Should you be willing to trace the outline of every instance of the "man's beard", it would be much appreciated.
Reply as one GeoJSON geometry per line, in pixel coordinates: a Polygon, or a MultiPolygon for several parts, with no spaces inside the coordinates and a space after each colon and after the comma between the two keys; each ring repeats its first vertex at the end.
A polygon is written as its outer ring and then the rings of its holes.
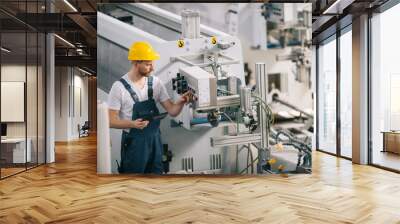
{"type": "Polygon", "coordinates": [[[145,73],[147,72],[144,72],[139,69],[138,73],[142,76],[146,77],[150,76],[150,73],[152,72],[145,73]]]}

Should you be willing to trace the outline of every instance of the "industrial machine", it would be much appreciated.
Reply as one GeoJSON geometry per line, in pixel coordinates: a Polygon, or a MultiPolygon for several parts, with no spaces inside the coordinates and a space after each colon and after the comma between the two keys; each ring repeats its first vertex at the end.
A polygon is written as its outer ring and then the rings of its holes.
{"type": "MultiPolygon", "coordinates": [[[[197,11],[185,10],[178,16],[147,4],[119,4],[118,7],[103,7],[98,14],[99,57],[98,100],[105,102],[110,83],[116,81],[130,68],[125,64],[111,71],[110,63],[118,65],[121,63],[119,54],[125,55],[130,44],[136,40],[145,40],[151,43],[162,57],[155,62],[155,71],[153,75],[160,78],[174,101],[187,91],[191,91],[196,99],[184,107],[179,116],[172,118],[168,117],[162,121],[161,128],[162,139],[165,146],[165,170],[169,173],[202,173],[206,174],[231,173],[306,173],[311,171],[311,149],[310,142],[301,141],[283,130],[277,131],[272,129],[273,115],[268,100],[268,86],[267,69],[264,63],[255,64],[256,89],[246,87],[245,82],[241,43],[238,38],[200,25],[200,17],[197,11]],[[170,27],[167,39],[179,32],[178,38],[174,40],[162,39],[163,35],[153,29],[151,34],[134,26],[137,13],[141,19],[149,17],[153,26],[162,24],[163,28],[170,27]],[[296,159],[288,160],[273,157],[274,151],[284,151],[285,147],[293,149],[297,152],[296,159]],[[133,24],[124,22],[117,18],[127,18],[127,13],[132,16],[133,24]],[[151,14],[156,14],[160,20],[155,21],[151,14]],[[180,24],[179,30],[176,24],[180,24]]],[[[113,161],[118,160],[120,135],[118,130],[108,130],[107,125],[99,125],[99,135],[109,137],[111,144],[111,155],[108,141],[100,141],[98,148],[100,157],[105,160],[98,163],[99,171],[105,173],[115,172],[113,161]],[[104,162],[108,168],[101,167],[104,162]]],[[[107,121],[104,105],[99,105],[99,122],[107,121]]]]}

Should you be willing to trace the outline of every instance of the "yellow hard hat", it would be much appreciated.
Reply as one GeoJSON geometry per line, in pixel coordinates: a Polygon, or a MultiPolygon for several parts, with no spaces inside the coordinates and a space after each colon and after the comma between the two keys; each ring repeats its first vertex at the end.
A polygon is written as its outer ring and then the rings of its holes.
{"type": "Polygon", "coordinates": [[[148,60],[155,60],[159,59],[159,55],[152,47],[149,43],[143,41],[141,42],[136,42],[132,44],[129,50],[128,56],[128,60],[139,60],[139,61],[143,60],[147,61],[148,60]]]}

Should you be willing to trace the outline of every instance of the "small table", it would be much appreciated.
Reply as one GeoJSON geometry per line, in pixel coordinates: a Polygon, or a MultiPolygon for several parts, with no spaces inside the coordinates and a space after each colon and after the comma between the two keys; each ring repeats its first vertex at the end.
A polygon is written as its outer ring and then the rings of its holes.
{"type": "Polygon", "coordinates": [[[8,138],[4,139],[1,139],[2,150],[1,154],[2,158],[0,159],[4,159],[7,163],[12,163],[16,164],[28,162],[31,162],[31,139],[27,138],[25,143],[25,138],[8,138]],[[25,152],[25,145],[27,145],[26,150],[25,152]]]}
{"type": "Polygon", "coordinates": [[[383,151],[381,152],[390,152],[398,154],[400,154],[400,131],[384,131],[380,133],[383,133],[383,151]]]}

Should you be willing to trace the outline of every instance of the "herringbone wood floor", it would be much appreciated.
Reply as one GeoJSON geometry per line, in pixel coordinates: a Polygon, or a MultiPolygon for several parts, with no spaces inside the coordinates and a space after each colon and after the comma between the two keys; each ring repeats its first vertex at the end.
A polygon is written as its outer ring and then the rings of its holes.
{"type": "Polygon", "coordinates": [[[340,159],[321,153],[314,153],[313,175],[294,175],[289,177],[275,176],[254,177],[250,176],[232,177],[164,177],[96,176],[96,139],[92,137],[65,144],[57,144],[56,156],[57,160],[55,164],[40,167],[7,179],[0,181],[0,223],[172,223],[380,223],[400,223],[400,175],[367,166],[352,165],[350,161],[340,159]]]}

